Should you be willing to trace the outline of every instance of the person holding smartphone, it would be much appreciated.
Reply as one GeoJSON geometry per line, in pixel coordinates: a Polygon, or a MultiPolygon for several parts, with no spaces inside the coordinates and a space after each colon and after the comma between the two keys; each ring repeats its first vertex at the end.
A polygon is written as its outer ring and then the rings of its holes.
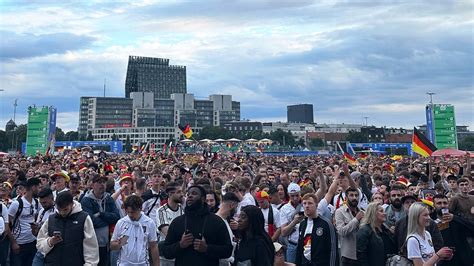
{"type": "Polygon", "coordinates": [[[58,193],[55,201],[57,212],[49,216],[48,220],[44,222],[38,234],[36,246],[41,253],[45,254],[44,265],[65,265],[69,266],[90,265],[97,265],[99,262],[99,248],[92,220],[88,214],[82,210],[80,203],[73,200],[73,195],[68,191],[58,193]]]}
{"type": "Polygon", "coordinates": [[[414,266],[435,266],[439,261],[444,260],[448,261],[452,259],[453,255],[453,250],[447,247],[442,248],[436,252],[434,248],[430,233],[425,229],[430,223],[431,219],[427,207],[421,203],[415,203],[410,206],[408,217],[408,233],[406,241],[408,259],[412,260],[414,266]]]}
{"type": "Polygon", "coordinates": [[[438,194],[433,197],[433,201],[435,209],[434,215],[437,217],[432,217],[436,222],[444,241],[444,244],[453,250],[453,258],[448,261],[444,261],[443,265],[449,266],[462,265],[474,265],[473,251],[467,239],[470,237],[474,236],[474,226],[472,222],[462,217],[450,213],[448,208],[449,204],[447,196],[442,194],[438,194]]]}

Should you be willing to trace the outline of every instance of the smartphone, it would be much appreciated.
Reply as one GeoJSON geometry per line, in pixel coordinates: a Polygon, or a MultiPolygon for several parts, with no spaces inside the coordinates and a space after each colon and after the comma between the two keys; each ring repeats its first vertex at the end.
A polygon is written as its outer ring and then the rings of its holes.
{"type": "Polygon", "coordinates": [[[305,215],[304,214],[304,211],[300,211],[297,213],[301,216],[305,215]]]}
{"type": "Polygon", "coordinates": [[[62,235],[60,231],[54,231],[53,234],[53,236],[61,237],[61,235],[62,235]]]}

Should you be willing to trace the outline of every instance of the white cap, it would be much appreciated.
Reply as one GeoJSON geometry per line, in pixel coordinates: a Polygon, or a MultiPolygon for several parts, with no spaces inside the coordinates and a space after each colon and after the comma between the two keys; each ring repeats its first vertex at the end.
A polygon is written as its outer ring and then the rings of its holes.
{"type": "Polygon", "coordinates": [[[290,183],[287,189],[287,192],[290,193],[296,193],[301,191],[301,189],[299,185],[295,183],[290,183]]]}

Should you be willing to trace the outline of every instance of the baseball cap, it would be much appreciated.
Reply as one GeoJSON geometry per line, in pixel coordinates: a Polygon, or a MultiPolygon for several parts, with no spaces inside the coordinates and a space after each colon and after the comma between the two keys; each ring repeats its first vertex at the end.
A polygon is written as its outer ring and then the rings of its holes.
{"type": "Polygon", "coordinates": [[[295,183],[290,183],[287,189],[287,192],[290,193],[296,193],[301,191],[301,189],[299,185],[295,183]]]}

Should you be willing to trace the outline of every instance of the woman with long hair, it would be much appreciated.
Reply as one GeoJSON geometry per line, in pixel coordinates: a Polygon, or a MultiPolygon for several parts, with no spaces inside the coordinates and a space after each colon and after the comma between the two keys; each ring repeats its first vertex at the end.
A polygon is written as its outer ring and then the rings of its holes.
{"type": "Polygon", "coordinates": [[[377,202],[371,202],[368,206],[363,219],[359,230],[357,233],[356,250],[357,248],[357,259],[361,266],[374,266],[385,265],[387,255],[397,253],[393,236],[388,228],[384,224],[386,217],[381,204],[377,202]]]}
{"type": "Polygon", "coordinates": [[[441,248],[437,253],[435,251],[430,233],[425,229],[430,223],[430,217],[428,208],[422,203],[415,203],[410,206],[408,214],[408,223],[406,245],[408,258],[414,262],[414,266],[432,266],[441,260],[449,260],[453,257],[453,252],[450,248],[446,247],[441,248]]]}
{"type": "Polygon", "coordinates": [[[233,265],[240,266],[273,266],[275,253],[275,249],[271,239],[264,229],[265,220],[261,211],[257,206],[249,205],[242,208],[238,222],[241,233],[241,238],[237,245],[234,255],[235,260],[233,265]]]}

